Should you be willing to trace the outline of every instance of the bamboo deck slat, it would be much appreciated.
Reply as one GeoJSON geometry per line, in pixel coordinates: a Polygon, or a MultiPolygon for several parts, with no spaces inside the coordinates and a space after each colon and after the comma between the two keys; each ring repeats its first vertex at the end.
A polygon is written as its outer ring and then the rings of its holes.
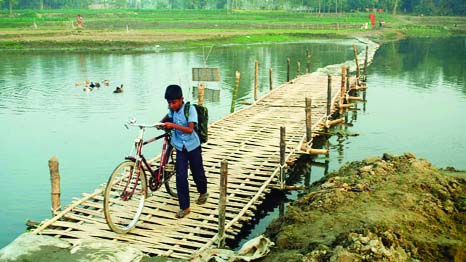
{"type": "MultiPolygon", "coordinates": [[[[199,206],[193,203],[191,212],[185,219],[175,219],[174,215],[179,206],[177,200],[169,196],[162,188],[148,198],[142,215],[135,229],[128,234],[120,235],[108,230],[102,209],[103,201],[102,188],[97,189],[93,194],[83,194],[82,198],[74,201],[67,209],[51,220],[45,221],[33,233],[59,237],[73,244],[81,239],[92,238],[107,239],[122,242],[135,247],[150,255],[165,256],[188,259],[196,252],[201,252],[217,241],[217,212],[219,197],[220,161],[224,159],[228,160],[228,181],[226,223],[227,237],[232,238],[240,232],[243,225],[240,221],[248,221],[254,217],[254,212],[270,190],[270,186],[277,181],[276,175],[279,169],[279,152],[280,126],[286,126],[286,153],[287,159],[298,153],[304,140],[305,128],[304,97],[311,97],[313,102],[312,111],[312,119],[313,131],[319,130],[326,113],[327,76],[314,73],[302,76],[273,90],[251,105],[212,123],[209,128],[209,141],[203,145],[203,155],[210,197],[205,205],[199,206]]],[[[340,91],[340,81],[332,81],[333,111],[340,91]]],[[[190,194],[193,201],[197,196],[194,184],[190,182],[190,194]]],[[[154,165],[157,157],[151,160],[154,165]]]]}

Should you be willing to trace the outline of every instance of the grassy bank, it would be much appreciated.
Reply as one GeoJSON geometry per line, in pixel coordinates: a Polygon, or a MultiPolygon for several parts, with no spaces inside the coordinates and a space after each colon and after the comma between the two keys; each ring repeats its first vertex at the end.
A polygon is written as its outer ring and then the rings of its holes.
{"type": "Polygon", "coordinates": [[[256,12],[250,11],[240,11],[228,14],[220,10],[117,10],[26,10],[15,12],[14,16],[9,16],[6,12],[0,13],[0,50],[58,50],[141,51],[168,50],[179,48],[229,44],[243,44],[263,42],[279,42],[300,41],[316,38],[339,38],[357,35],[367,36],[379,41],[388,41],[410,36],[444,36],[466,33],[466,17],[446,17],[436,18],[400,16],[394,16],[387,14],[378,14],[378,18],[384,18],[386,27],[382,28],[377,26],[373,29],[361,29],[362,25],[368,21],[368,13],[334,14],[317,15],[306,13],[294,13],[279,11],[256,12]],[[84,29],[77,29],[75,19],[77,14],[84,16],[84,29]]]}

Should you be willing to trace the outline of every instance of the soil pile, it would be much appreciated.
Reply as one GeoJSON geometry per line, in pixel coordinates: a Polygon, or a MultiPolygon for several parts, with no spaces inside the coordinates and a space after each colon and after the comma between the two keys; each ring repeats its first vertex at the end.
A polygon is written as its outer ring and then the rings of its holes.
{"type": "Polygon", "coordinates": [[[291,205],[284,216],[273,222],[267,230],[267,235],[277,244],[271,254],[261,261],[466,261],[466,173],[450,168],[443,170],[436,169],[427,160],[417,159],[411,152],[400,156],[386,154],[381,158],[375,157],[346,164],[340,170],[330,174],[314,184],[311,192],[291,205]]]}

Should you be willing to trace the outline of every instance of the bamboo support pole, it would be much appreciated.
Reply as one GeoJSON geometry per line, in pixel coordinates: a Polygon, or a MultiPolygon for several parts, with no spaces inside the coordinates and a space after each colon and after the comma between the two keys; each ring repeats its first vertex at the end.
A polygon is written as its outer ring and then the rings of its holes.
{"type": "Polygon", "coordinates": [[[289,57],[287,60],[287,82],[291,81],[290,80],[290,68],[291,60],[289,57]]]}
{"type": "Polygon", "coordinates": [[[254,100],[255,102],[258,98],[258,74],[259,62],[257,59],[255,62],[255,73],[254,90],[254,100]]]}
{"type": "Polygon", "coordinates": [[[306,131],[306,142],[309,142],[312,138],[312,124],[311,120],[312,112],[311,108],[312,100],[310,97],[306,97],[305,100],[305,113],[306,131]]]}
{"type": "Polygon", "coordinates": [[[354,107],[354,104],[343,104],[339,105],[340,109],[342,109],[354,107]]]}
{"type": "Polygon", "coordinates": [[[331,93],[331,83],[332,79],[331,75],[328,75],[328,79],[327,92],[327,115],[328,117],[331,113],[331,102],[332,98],[331,93]]]}
{"type": "Polygon", "coordinates": [[[355,91],[366,90],[367,88],[367,86],[353,86],[351,89],[351,91],[355,91]]]}
{"type": "Polygon", "coordinates": [[[347,100],[352,101],[363,101],[363,98],[355,96],[349,96],[348,95],[347,100]]]}
{"type": "Polygon", "coordinates": [[[346,82],[346,72],[347,72],[345,64],[344,66],[343,64],[342,69],[341,85],[340,96],[339,111],[340,115],[343,114],[343,110],[342,105],[344,104],[344,100],[346,93],[346,88],[345,90],[346,82]]]}
{"type": "Polygon", "coordinates": [[[300,61],[297,61],[297,76],[301,75],[301,65],[300,61]]]}
{"type": "Polygon", "coordinates": [[[230,113],[233,113],[235,109],[235,105],[238,92],[239,88],[240,80],[240,72],[238,71],[236,71],[235,76],[235,86],[233,91],[232,100],[231,104],[230,113]]]}
{"type": "Polygon", "coordinates": [[[310,73],[310,68],[311,56],[310,51],[308,48],[306,51],[306,73],[310,73]]]}
{"type": "Polygon", "coordinates": [[[350,78],[351,80],[350,76],[351,78],[350,71],[350,67],[347,67],[346,70],[346,91],[348,91],[350,87],[350,78]]]}
{"type": "Polygon", "coordinates": [[[353,48],[355,60],[356,66],[356,80],[358,84],[358,81],[360,77],[360,68],[358,58],[358,52],[357,48],[355,44],[353,44],[353,48]]]}
{"type": "Polygon", "coordinates": [[[343,118],[338,118],[340,119],[336,119],[334,120],[328,121],[325,123],[324,124],[326,128],[330,128],[331,126],[345,122],[345,119],[343,118]]]}
{"type": "Polygon", "coordinates": [[[49,161],[48,164],[50,173],[51,185],[51,205],[52,215],[54,216],[61,210],[60,201],[60,183],[59,166],[58,159],[54,156],[52,156],[49,161]]]}
{"type": "Polygon", "coordinates": [[[269,71],[269,89],[272,90],[273,88],[273,83],[272,78],[273,80],[272,75],[272,68],[270,68],[269,71]]]}
{"type": "Polygon", "coordinates": [[[220,189],[219,205],[218,210],[218,239],[219,239],[218,243],[218,247],[220,248],[224,247],[225,243],[225,230],[226,208],[227,196],[228,174],[228,161],[226,160],[222,160],[221,163],[220,189]]]}
{"type": "Polygon", "coordinates": [[[286,128],[283,126],[281,126],[280,129],[280,188],[283,189],[285,185],[285,164],[286,144],[286,128]]]}
{"type": "Polygon", "coordinates": [[[309,148],[307,151],[308,154],[315,155],[328,155],[329,153],[330,152],[326,149],[317,149],[309,148]]]}
{"type": "Polygon", "coordinates": [[[198,105],[201,105],[201,107],[204,103],[204,96],[205,90],[204,85],[203,83],[199,83],[198,88],[198,105]]]}

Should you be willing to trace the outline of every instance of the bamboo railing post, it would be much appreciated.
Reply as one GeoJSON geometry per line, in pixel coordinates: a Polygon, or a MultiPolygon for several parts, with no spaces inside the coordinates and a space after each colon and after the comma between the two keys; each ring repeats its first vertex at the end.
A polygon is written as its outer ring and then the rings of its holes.
{"type": "Polygon", "coordinates": [[[227,196],[228,174],[228,161],[226,160],[222,160],[221,163],[220,189],[220,190],[218,214],[218,240],[219,238],[218,247],[220,248],[224,247],[225,243],[225,228],[226,208],[227,196]]]}
{"type": "Polygon", "coordinates": [[[233,113],[235,109],[236,100],[239,88],[240,80],[240,72],[238,71],[236,71],[235,76],[235,86],[233,91],[232,100],[231,104],[230,113],[233,113]]]}
{"type": "Polygon", "coordinates": [[[331,113],[331,83],[332,79],[331,75],[328,75],[328,79],[327,94],[327,115],[328,117],[331,113]]]}
{"type": "Polygon", "coordinates": [[[301,65],[300,61],[297,61],[297,76],[301,75],[301,65]]]}
{"type": "Polygon", "coordinates": [[[273,88],[272,73],[272,68],[270,68],[269,71],[269,87],[271,91],[273,88]]]}
{"type": "Polygon", "coordinates": [[[258,74],[259,62],[257,59],[255,62],[255,73],[254,90],[254,100],[255,102],[258,98],[258,74]]]}
{"type": "MultiPolygon", "coordinates": [[[[346,69],[346,78],[347,76],[346,83],[346,88],[345,93],[350,91],[350,69],[348,66],[346,69]]],[[[346,100],[345,103],[347,102],[346,100]]]]}
{"type": "Polygon", "coordinates": [[[59,166],[58,159],[54,156],[52,156],[49,161],[48,163],[50,174],[51,184],[51,188],[52,214],[54,216],[61,210],[60,201],[60,183],[59,166]]]}
{"type": "Polygon", "coordinates": [[[203,83],[200,82],[198,86],[198,105],[201,105],[201,107],[204,103],[204,97],[205,89],[203,83]]]}
{"type": "Polygon", "coordinates": [[[309,142],[312,138],[312,131],[311,114],[312,116],[311,107],[312,101],[310,97],[306,97],[305,100],[305,113],[306,131],[306,142],[309,142]]]}
{"type": "Polygon", "coordinates": [[[353,44],[353,48],[355,60],[356,66],[356,82],[358,86],[358,83],[360,75],[360,65],[359,67],[357,48],[355,44],[353,44]]]}
{"type": "Polygon", "coordinates": [[[346,77],[346,71],[347,73],[346,67],[344,64],[342,67],[341,88],[340,91],[340,93],[339,114],[341,115],[343,114],[343,110],[344,110],[342,106],[343,106],[345,97],[346,89],[345,91],[346,77]]]}
{"type": "Polygon", "coordinates": [[[310,73],[310,64],[311,60],[310,62],[311,56],[310,51],[308,48],[306,51],[306,73],[310,73]]]}
{"type": "Polygon", "coordinates": [[[367,74],[368,58],[368,47],[366,44],[365,54],[364,69],[363,74],[364,72],[364,81],[368,80],[367,79],[367,74]]]}
{"type": "Polygon", "coordinates": [[[286,128],[283,126],[281,126],[280,129],[280,188],[283,189],[285,188],[285,164],[286,144],[286,128]]]}
{"type": "Polygon", "coordinates": [[[290,80],[290,68],[291,60],[289,57],[287,60],[287,82],[291,81],[290,80]]]}

